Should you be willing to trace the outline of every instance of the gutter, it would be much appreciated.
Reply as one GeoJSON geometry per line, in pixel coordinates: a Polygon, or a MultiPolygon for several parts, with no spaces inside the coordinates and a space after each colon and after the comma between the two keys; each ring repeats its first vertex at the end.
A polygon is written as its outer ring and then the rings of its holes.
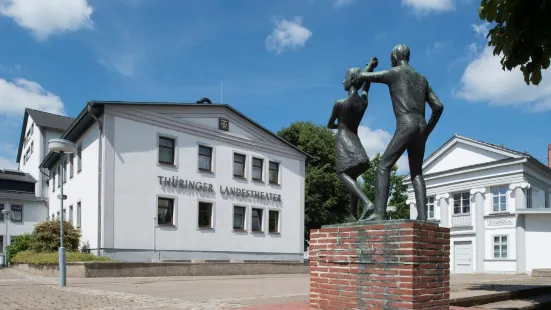
{"type": "Polygon", "coordinates": [[[97,244],[97,255],[101,257],[101,248],[102,232],[101,228],[102,222],[102,199],[101,201],[102,193],[102,145],[104,133],[103,132],[103,124],[92,112],[91,114],[92,105],[88,105],[87,108],[89,114],[98,124],[100,134],[98,139],[99,143],[98,154],[98,213],[97,244]]]}

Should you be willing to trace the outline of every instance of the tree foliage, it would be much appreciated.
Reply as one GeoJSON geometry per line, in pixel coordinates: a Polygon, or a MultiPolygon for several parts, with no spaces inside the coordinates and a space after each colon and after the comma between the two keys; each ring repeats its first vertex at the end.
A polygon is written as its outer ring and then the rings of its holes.
{"type": "Polygon", "coordinates": [[[334,149],[335,151],[335,136],[332,131],[322,126],[316,125],[310,122],[295,122],[288,127],[281,130],[276,134],[313,157],[312,159],[307,160],[305,175],[305,247],[309,236],[310,229],[317,229],[324,225],[344,222],[346,216],[348,211],[348,193],[336,175],[334,166],[335,160],[334,149]]]}
{"type": "MultiPolygon", "coordinates": [[[[60,225],[59,221],[48,220],[35,225],[32,235],[33,235],[33,240],[31,248],[34,252],[56,252],[60,246],[60,225]]],[[[79,229],[77,229],[69,222],[63,221],[64,243],[64,247],[69,251],[77,251],[78,249],[81,233],[79,229]]]]}
{"type": "Polygon", "coordinates": [[[25,233],[18,236],[14,238],[13,239],[10,245],[6,247],[6,249],[8,256],[8,263],[10,263],[12,259],[16,254],[20,252],[29,250],[31,247],[34,241],[34,237],[33,235],[29,233],[25,233]]]}
{"type": "Polygon", "coordinates": [[[524,77],[525,84],[538,85],[542,78],[541,70],[549,68],[551,56],[551,1],[543,0],[482,0],[479,9],[479,18],[490,23],[494,23],[487,36],[489,40],[488,45],[494,47],[493,54],[498,55],[503,54],[501,61],[503,70],[511,70],[519,65],[524,77]]]}
{"type": "MultiPolygon", "coordinates": [[[[391,197],[388,205],[397,207],[397,211],[389,214],[387,212],[387,219],[391,218],[394,219],[409,219],[410,215],[409,208],[406,204],[407,196],[407,188],[403,183],[403,176],[397,173],[399,167],[395,164],[391,170],[389,197],[391,197]]],[[[380,161],[381,155],[382,154],[378,153],[371,159],[371,164],[369,169],[365,173],[361,175],[361,183],[362,189],[368,198],[374,203],[375,197],[376,171],[380,161]]],[[[358,207],[360,215],[362,211],[361,205],[358,207]]]]}

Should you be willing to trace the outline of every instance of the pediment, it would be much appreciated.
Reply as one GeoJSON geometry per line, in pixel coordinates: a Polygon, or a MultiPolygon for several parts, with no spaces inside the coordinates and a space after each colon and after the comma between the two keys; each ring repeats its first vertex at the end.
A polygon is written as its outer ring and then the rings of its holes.
{"type": "Polygon", "coordinates": [[[489,144],[479,141],[459,136],[455,136],[451,140],[430,156],[423,164],[423,174],[429,174],[456,169],[470,166],[498,161],[508,159],[518,158],[522,156],[520,153],[497,146],[489,144]]]}

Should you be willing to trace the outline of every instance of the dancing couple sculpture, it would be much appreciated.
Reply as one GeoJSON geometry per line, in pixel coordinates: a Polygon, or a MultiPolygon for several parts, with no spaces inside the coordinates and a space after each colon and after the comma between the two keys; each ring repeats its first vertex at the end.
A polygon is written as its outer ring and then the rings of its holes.
{"type": "Polygon", "coordinates": [[[431,88],[426,78],[411,67],[409,63],[410,51],[406,45],[400,44],[393,48],[391,55],[391,69],[385,71],[373,72],[378,64],[377,58],[372,58],[363,71],[359,68],[349,69],[343,82],[344,90],[348,92],[348,97],[335,102],[328,125],[329,129],[337,129],[335,157],[337,174],[350,193],[350,214],[346,221],[356,221],[358,200],[363,204],[363,211],[358,220],[384,220],[389,194],[391,169],[403,153],[407,150],[408,154],[410,174],[416,198],[417,220],[427,220],[427,207],[426,188],[422,173],[422,166],[427,138],[435,127],[443,111],[443,105],[431,88]],[[357,134],[358,128],[368,105],[368,93],[371,83],[382,83],[388,85],[396,121],[396,129],[394,135],[382,156],[376,174],[376,194],[375,205],[370,201],[357,184],[356,179],[370,167],[369,158],[357,134]],[[433,110],[429,122],[425,121],[425,102],[433,110]],[[361,96],[357,93],[361,88],[361,96]],[[369,210],[373,212],[368,216],[369,210]]]}

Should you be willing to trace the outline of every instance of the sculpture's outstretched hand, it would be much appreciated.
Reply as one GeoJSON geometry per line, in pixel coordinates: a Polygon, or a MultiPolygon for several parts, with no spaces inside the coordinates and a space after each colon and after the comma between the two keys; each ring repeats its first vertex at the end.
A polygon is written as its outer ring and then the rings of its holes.
{"type": "Polygon", "coordinates": [[[372,72],[378,65],[378,59],[375,57],[373,57],[366,65],[365,71],[370,72],[372,72]]]}

